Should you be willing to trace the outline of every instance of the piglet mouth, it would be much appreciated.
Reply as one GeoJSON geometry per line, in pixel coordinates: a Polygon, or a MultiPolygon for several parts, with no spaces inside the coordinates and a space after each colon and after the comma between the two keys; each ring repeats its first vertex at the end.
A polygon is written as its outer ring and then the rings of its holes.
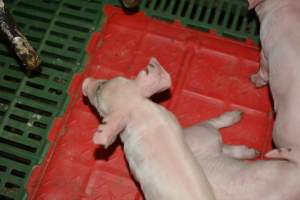
{"type": "Polygon", "coordinates": [[[96,95],[101,91],[103,87],[107,82],[107,80],[97,80],[93,78],[89,77],[87,78],[83,81],[82,87],[82,91],[84,96],[88,96],[92,94],[93,92],[95,96],[96,95]]]}
{"type": "Polygon", "coordinates": [[[105,80],[96,79],[89,77],[85,79],[82,84],[82,92],[85,97],[87,97],[92,105],[95,106],[101,116],[104,116],[104,114],[101,110],[100,107],[99,96],[104,86],[104,85],[109,81],[105,80]]]}

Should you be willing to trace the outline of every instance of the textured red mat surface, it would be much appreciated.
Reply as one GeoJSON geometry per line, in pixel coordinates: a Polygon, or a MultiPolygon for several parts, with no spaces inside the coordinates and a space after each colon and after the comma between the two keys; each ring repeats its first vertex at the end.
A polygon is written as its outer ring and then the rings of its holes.
{"type": "Polygon", "coordinates": [[[246,144],[264,152],[271,148],[271,138],[272,120],[271,107],[267,89],[255,89],[249,81],[249,76],[257,70],[259,53],[258,48],[249,42],[243,43],[219,37],[212,32],[205,33],[183,27],[178,23],[167,23],[152,19],[141,13],[126,15],[120,9],[108,6],[105,10],[107,19],[101,31],[94,34],[88,47],[89,59],[82,74],[76,76],[69,91],[71,98],[68,108],[64,116],[58,119],[53,127],[49,138],[52,142],[50,151],[44,163],[35,169],[29,183],[28,188],[30,199],[77,199],[126,200],[142,199],[138,188],[130,176],[120,143],[116,143],[112,148],[105,150],[92,143],[92,136],[99,123],[99,119],[82,95],[81,86],[83,79],[88,76],[99,78],[110,78],[118,75],[133,76],[145,66],[151,56],[155,56],[171,75],[173,82],[170,98],[165,100],[161,103],[176,114],[183,126],[187,126],[212,117],[225,111],[238,108],[245,112],[244,117],[240,124],[221,130],[226,143],[237,144],[246,144]]]}

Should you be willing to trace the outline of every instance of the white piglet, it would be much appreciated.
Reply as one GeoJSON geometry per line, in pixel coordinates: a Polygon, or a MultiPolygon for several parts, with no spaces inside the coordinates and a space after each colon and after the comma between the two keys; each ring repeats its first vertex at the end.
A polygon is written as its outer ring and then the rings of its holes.
{"type": "Polygon", "coordinates": [[[152,58],[149,63],[146,69],[140,72],[135,79],[131,80],[123,77],[117,77],[109,81],[87,78],[83,84],[83,93],[89,100],[103,118],[103,124],[100,125],[93,138],[94,143],[103,145],[107,147],[113,143],[119,134],[124,145],[124,151],[132,173],[141,186],[143,192],[147,200],[213,200],[215,198],[210,185],[205,175],[195,159],[185,141],[181,127],[172,113],[171,113],[163,107],[147,99],[154,94],[168,89],[171,85],[171,80],[169,75],[162,67],[155,58],[152,58]]]}
{"type": "Polygon", "coordinates": [[[300,106],[300,0],[249,0],[250,8],[254,7],[259,17],[261,23],[260,36],[262,47],[261,56],[260,69],[256,74],[251,77],[256,86],[259,87],[269,83],[274,101],[274,105],[276,113],[276,118],[273,133],[273,137],[275,145],[280,148],[291,148],[292,151],[297,151],[300,158],[300,120],[299,116],[300,106]]]}
{"type": "Polygon", "coordinates": [[[230,126],[238,122],[241,118],[241,111],[235,111],[231,112],[227,112],[215,118],[198,124],[183,130],[188,144],[205,173],[212,187],[217,200],[300,200],[300,170],[296,155],[289,153],[287,149],[281,149],[283,151],[273,150],[265,155],[274,160],[262,160],[247,162],[247,159],[256,158],[258,154],[254,149],[241,145],[227,145],[223,144],[221,136],[218,129],[230,126]]]}

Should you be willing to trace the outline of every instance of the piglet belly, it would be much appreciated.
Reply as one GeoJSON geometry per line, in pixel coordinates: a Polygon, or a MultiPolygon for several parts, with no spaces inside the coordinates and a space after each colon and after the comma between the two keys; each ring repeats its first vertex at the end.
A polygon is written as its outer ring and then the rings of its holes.
{"type": "Polygon", "coordinates": [[[300,131],[299,116],[299,111],[297,108],[300,103],[300,97],[295,97],[295,98],[288,101],[286,102],[291,102],[284,105],[279,108],[281,109],[278,110],[276,119],[273,132],[273,137],[275,145],[278,147],[297,149],[300,150],[300,139],[299,135],[300,131]]]}
{"type": "Polygon", "coordinates": [[[163,130],[153,130],[153,132],[145,134],[142,138],[136,140],[132,138],[124,143],[124,149],[131,171],[140,184],[147,200],[211,200],[215,199],[206,177],[194,158],[187,145],[183,142],[183,138],[180,134],[169,133],[163,130]]]}

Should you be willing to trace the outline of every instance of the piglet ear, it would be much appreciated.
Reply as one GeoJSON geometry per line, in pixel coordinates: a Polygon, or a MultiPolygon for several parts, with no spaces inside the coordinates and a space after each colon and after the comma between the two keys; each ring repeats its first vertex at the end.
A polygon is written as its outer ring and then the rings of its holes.
{"type": "Polygon", "coordinates": [[[248,10],[249,8],[249,10],[256,7],[257,5],[263,1],[264,0],[248,0],[249,4],[248,10]]]}
{"type": "Polygon", "coordinates": [[[125,129],[126,125],[126,116],[122,115],[117,112],[113,112],[104,117],[103,122],[103,123],[99,125],[93,137],[93,141],[95,144],[99,144],[104,146],[106,148],[112,144],[116,139],[118,135],[119,134],[125,129]]]}
{"type": "Polygon", "coordinates": [[[151,58],[145,70],[140,71],[135,80],[141,92],[144,97],[149,97],[156,93],[163,91],[171,87],[171,80],[170,76],[160,64],[156,58],[151,58]]]}

